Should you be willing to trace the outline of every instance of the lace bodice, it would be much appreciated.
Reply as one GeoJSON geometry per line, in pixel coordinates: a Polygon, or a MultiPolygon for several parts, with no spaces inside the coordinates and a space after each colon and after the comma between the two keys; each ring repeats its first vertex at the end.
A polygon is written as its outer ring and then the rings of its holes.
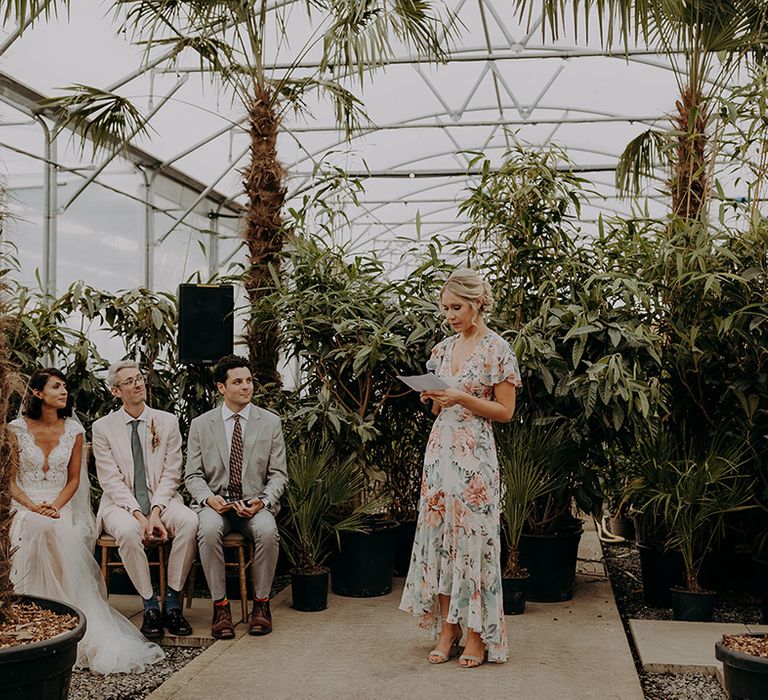
{"type": "Polygon", "coordinates": [[[17,484],[32,501],[53,500],[59,494],[66,484],[70,458],[77,436],[84,432],[82,425],[72,418],[65,419],[64,431],[58,442],[48,455],[47,466],[43,451],[36,443],[33,435],[30,431],[24,418],[18,418],[10,423],[11,428],[17,436],[20,450],[20,456],[17,477],[17,484]]]}

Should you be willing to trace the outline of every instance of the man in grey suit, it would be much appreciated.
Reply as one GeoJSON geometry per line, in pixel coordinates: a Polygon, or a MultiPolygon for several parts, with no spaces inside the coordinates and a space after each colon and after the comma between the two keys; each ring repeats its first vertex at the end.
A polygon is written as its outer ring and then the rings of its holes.
{"type": "Polygon", "coordinates": [[[212,637],[225,639],[234,638],[234,629],[225,584],[225,564],[222,543],[223,536],[234,530],[251,539],[255,545],[252,565],[253,601],[249,632],[254,635],[268,634],[272,629],[269,595],[279,552],[279,537],[275,519],[287,478],[284,440],[279,416],[252,404],[253,384],[249,363],[242,357],[230,355],[221,359],[214,368],[214,380],[224,400],[222,405],[195,418],[190,425],[185,473],[185,482],[193,500],[193,509],[198,512],[198,544],[200,558],[213,601],[212,637]]]}

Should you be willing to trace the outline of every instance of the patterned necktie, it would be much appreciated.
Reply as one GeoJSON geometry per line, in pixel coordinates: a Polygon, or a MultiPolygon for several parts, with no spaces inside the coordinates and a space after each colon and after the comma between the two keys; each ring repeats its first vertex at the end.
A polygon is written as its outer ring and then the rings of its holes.
{"type": "Polygon", "coordinates": [[[132,426],[131,439],[131,444],[134,466],[134,492],[136,499],[144,514],[148,514],[150,510],[150,501],[147,486],[144,458],[144,453],[138,433],[139,420],[130,421],[132,426]]]}
{"type": "Polygon", "coordinates": [[[230,477],[228,489],[229,499],[234,500],[242,499],[242,472],[243,450],[243,440],[239,414],[233,414],[234,425],[231,444],[229,469],[230,471],[230,477]]]}

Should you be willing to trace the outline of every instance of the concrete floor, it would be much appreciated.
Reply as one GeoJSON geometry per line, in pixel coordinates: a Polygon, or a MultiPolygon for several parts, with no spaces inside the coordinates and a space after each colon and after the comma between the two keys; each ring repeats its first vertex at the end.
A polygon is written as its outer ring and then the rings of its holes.
{"type": "Polygon", "coordinates": [[[649,673],[697,673],[722,674],[722,665],[715,657],[715,644],[724,634],[768,633],[768,626],[758,625],[746,625],[738,623],[707,623],[699,622],[640,620],[632,619],[629,624],[642,666],[649,673]]]}
{"type": "MultiPolygon", "coordinates": [[[[459,669],[455,662],[433,667],[426,662],[432,644],[428,632],[418,628],[411,617],[397,609],[404,579],[395,579],[395,591],[384,597],[359,599],[330,596],[328,609],[314,614],[292,611],[290,588],[273,599],[274,633],[265,637],[249,637],[243,624],[236,626],[238,637],[231,641],[217,641],[150,695],[150,700],[207,700],[218,698],[268,697],[272,700],[344,700],[480,698],[516,698],[522,700],[642,700],[643,695],[610,588],[599,560],[599,549],[594,532],[586,532],[581,550],[581,570],[574,600],[556,604],[529,603],[524,615],[507,617],[511,661],[503,665],[487,664],[472,670],[459,669]]],[[[205,640],[210,622],[210,601],[197,599],[188,613],[198,639],[205,640]]],[[[127,613],[140,612],[129,600],[112,601],[127,613]]],[[[233,600],[233,613],[240,608],[233,600]]]]}

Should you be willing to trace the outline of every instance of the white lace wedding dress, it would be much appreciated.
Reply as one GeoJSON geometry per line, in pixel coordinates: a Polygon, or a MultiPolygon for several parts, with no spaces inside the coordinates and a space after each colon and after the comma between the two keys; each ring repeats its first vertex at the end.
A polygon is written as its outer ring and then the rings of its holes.
{"type": "MultiPolygon", "coordinates": [[[[14,501],[16,511],[11,528],[12,546],[17,547],[13,559],[11,576],[17,593],[44,597],[70,603],[82,611],[86,618],[86,633],[78,648],[78,665],[98,673],[139,672],[165,656],[159,645],[148,642],[133,624],[109,606],[99,568],[92,554],[95,536],[93,517],[87,499],[73,499],[60,510],[60,518],[54,519],[31,511],[14,501]]],[[[33,502],[53,502],[66,484],[68,466],[75,440],[83,431],[82,424],[67,417],[63,435],[47,457],[36,443],[23,417],[9,423],[19,441],[20,455],[17,484],[33,502]]],[[[89,487],[86,476],[78,492],[85,496],[89,487]]]]}

